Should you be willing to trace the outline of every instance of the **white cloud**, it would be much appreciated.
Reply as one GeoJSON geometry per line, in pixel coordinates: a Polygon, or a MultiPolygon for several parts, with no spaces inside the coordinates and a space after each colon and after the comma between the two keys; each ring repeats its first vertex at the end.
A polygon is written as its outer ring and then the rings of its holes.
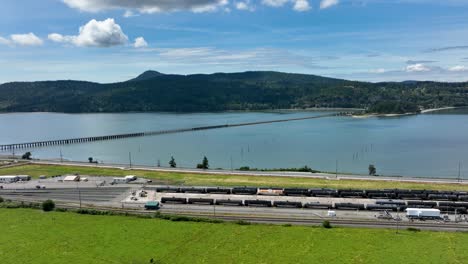
{"type": "Polygon", "coordinates": [[[309,10],[310,9],[310,5],[308,1],[309,0],[262,0],[262,4],[273,7],[280,7],[284,6],[287,3],[292,3],[293,5],[293,9],[296,11],[300,11],[300,12],[309,10]]]}
{"type": "Polygon", "coordinates": [[[26,34],[13,34],[8,38],[0,37],[0,44],[14,46],[14,45],[27,46],[39,46],[43,44],[43,40],[38,37],[33,33],[28,33],[26,34]]]}
{"type": "Polygon", "coordinates": [[[450,67],[448,70],[452,72],[461,72],[468,71],[468,68],[464,66],[460,65],[458,65],[456,66],[450,67]]]}
{"type": "Polygon", "coordinates": [[[26,34],[14,34],[10,35],[10,40],[8,41],[12,44],[15,44],[23,46],[39,46],[43,44],[43,41],[33,33],[30,33],[26,34]]]}
{"type": "Polygon", "coordinates": [[[133,46],[136,48],[144,48],[148,47],[148,44],[143,37],[139,37],[135,39],[133,46]]]}
{"type": "Polygon", "coordinates": [[[57,33],[49,34],[48,38],[54,42],[65,43],[70,43],[76,46],[83,47],[108,47],[120,45],[127,44],[128,38],[123,32],[120,26],[115,23],[114,19],[109,18],[103,21],[97,21],[94,19],[90,21],[84,26],[80,27],[78,35],[66,36],[57,33]]]}
{"type": "Polygon", "coordinates": [[[134,13],[134,12],[130,10],[126,10],[123,16],[124,17],[126,18],[138,16],[140,15],[134,13]]]}
{"type": "Polygon", "coordinates": [[[406,69],[407,72],[426,72],[431,71],[431,69],[423,64],[412,64],[407,66],[406,69]]]}
{"type": "Polygon", "coordinates": [[[241,10],[249,11],[253,11],[256,9],[251,5],[250,0],[246,0],[244,1],[240,1],[235,3],[235,5],[236,9],[241,10]]]}
{"type": "Polygon", "coordinates": [[[339,0],[322,0],[320,3],[320,9],[325,9],[333,6],[339,4],[339,0]]]}
{"type": "Polygon", "coordinates": [[[306,0],[298,0],[296,1],[295,1],[293,9],[300,12],[306,11],[310,9],[310,6],[308,1],[306,0]]]}
{"type": "Polygon", "coordinates": [[[78,9],[82,11],[93,12],[116,9],[127,9],[125,10],[134,9],[144,13],[152,13],[188,10],[198,13],[199,12],[206,12],[215,11],[219,8],[228,4],[228,0],[140,0],[136,1],[122,0],[64,0],[62,1],[70,7],[78,9]]]}
{"type": "Polygon", "coordinates": [[[48,39],[54,42],[66,42],[70,40],[71,40],[71,39],[64,36],[60,34],[54,33],[48,35],[48,39]]]}

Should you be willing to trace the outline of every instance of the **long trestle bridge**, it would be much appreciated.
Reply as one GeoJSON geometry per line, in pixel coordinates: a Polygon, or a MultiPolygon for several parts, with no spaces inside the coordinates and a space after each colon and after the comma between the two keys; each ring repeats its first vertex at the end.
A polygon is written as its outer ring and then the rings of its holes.
{"type": "Polygon", "coordinates": [[[180,133],[194,131],[217,129],[224,128],[256,125],[274,123],[295,121],[321,118],[348,115],[351,113],[345,112],[342,112],[336,113],[304,117],[275,120],[263,121],[218,125],[187,128],[166,130],[133,133],[99,136],[89,137],[73,138],[53,140],[41,141],[25,143],[17,143],[0,145],[0,151],[8,151],[18,149],[26,149],[43,147],[74,144],[101,141],[114,140],[137,137],[152,136],[158,135],[180,133]]]}

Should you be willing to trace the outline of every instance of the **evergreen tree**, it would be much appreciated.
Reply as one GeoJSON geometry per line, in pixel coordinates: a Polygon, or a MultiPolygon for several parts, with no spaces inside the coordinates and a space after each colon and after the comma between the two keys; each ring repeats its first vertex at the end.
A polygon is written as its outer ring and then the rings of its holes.
{"type": "Polygon", "coordinates": [[[376,168],[375,166],[371,164],[368,169],[369,171],[369,175],[374,176],[376,175],[377,171],[376,172],[376,168]]]}
{"type": "Polygon", "coordinates": [[[209,168],[209,164],[208,160],[206,156],[204,156],[202,163],[202,167],[203,169],[207,169],[209,168]]]}
{"type": "Polygon", "coordinates": [[[170,167],[172,168],[176,168],[177,166],[177,165],[173,156],[171,156],[171,160],[169,162],[170,167]]]}

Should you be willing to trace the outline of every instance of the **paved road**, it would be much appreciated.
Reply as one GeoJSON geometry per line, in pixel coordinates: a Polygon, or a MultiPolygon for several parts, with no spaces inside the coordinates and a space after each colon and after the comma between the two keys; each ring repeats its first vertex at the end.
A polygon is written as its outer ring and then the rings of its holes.
{"type": "Polygon", "coordinates": [[[223,170],[204,170],[184,168],[168,168],[145,166],[136,165],[131,167],[131,168],[124,164],[92,164],[81,162],[72,162],[68,161],[64,162],[44,160],[36,160],[30,162],[34,164],[54,165],[75,166],[106,168],[128,169],[154,171],[169,172],[194,173],[202,174],[225,175],[254,176],[279,177],[313,178],[335,180],[344,179],[361,180],[384,181],[414,182],[431,183],[441,183],[464,184],[468,184],[468,181],[459,181],[456,179],[432,178],[397,177],[379,176],[378,177],[365,175],[342,174],[334,175],[336,174],[318,173],[294,172],[274,172],[252,171],[241,171],[233,170],[235,171],[223,170]]]}

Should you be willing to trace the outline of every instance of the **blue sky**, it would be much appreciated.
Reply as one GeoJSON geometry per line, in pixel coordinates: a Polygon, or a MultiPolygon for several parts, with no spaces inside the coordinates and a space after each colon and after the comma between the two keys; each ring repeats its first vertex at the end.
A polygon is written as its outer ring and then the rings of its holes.
{"type": "Polygon", "coordinates": [[[0,82],[66,79],[73,79],[103,82],[123,81],[149,69],[178,74],[225,72],[253,70],[270,70],[313,74],[357,80],[374,81],[427,80],[452,81],[468,81],[468,1],[460,0],[199,0],[2,0],[0,7],[0,82]]]}

